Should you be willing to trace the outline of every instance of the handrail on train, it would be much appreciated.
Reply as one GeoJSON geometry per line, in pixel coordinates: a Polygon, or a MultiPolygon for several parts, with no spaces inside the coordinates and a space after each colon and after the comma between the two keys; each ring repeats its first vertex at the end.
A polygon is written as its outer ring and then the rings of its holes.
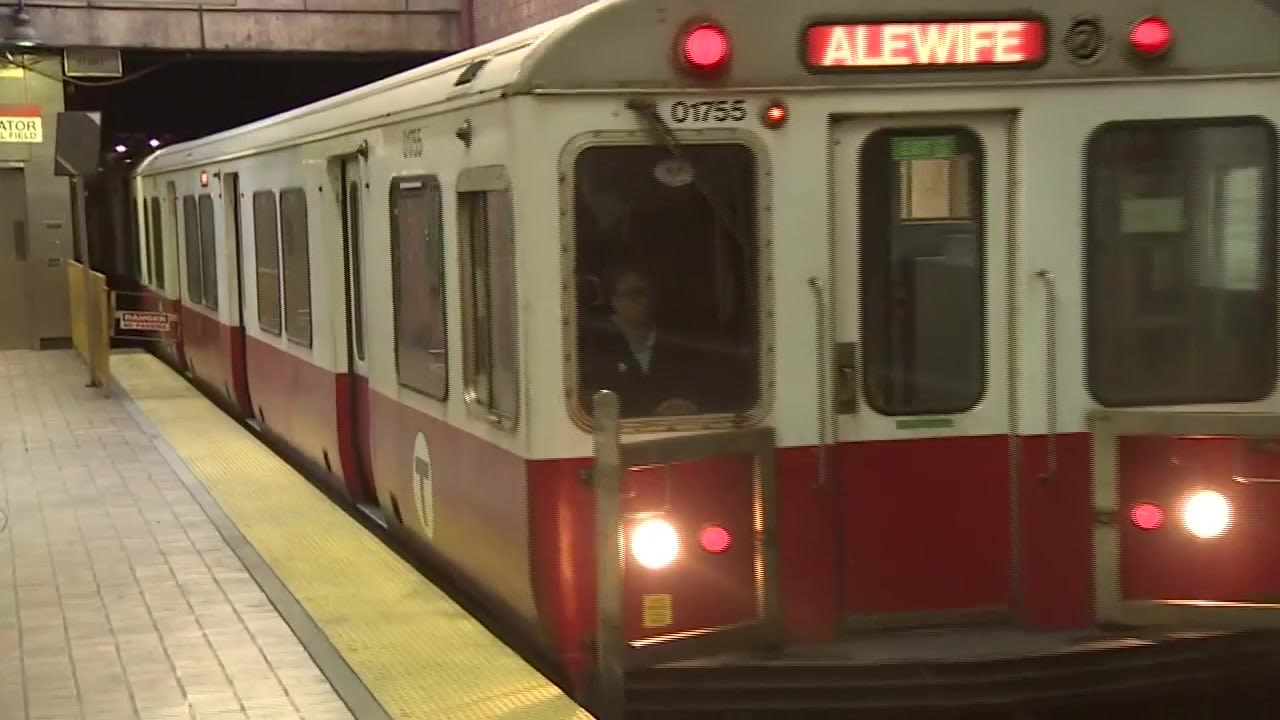
{"type": "Polygon", "coordinates": [[[782,629],[776,537],[776,485],[774,459],[775,442],[773,428],[763,427],[674,435],[655,439],[622,441],[620,427],[620,403],[616,393],[604,389],[593,396],[593,455],[592,482],[595,492],[595,527],[597,583],[596,678],[596,718],[614,720],[625,716],[625,671],[677,660],[752,649],[774,650],[782,646],[782,629]],[[622,478],[628,468],[690,461],[731,455],[751,455],[754,459],[752,489],[756,584],[756,619],[736,625],[686,632],[633,644],[626,640],[622,621],[623,547],[622,478]]]}

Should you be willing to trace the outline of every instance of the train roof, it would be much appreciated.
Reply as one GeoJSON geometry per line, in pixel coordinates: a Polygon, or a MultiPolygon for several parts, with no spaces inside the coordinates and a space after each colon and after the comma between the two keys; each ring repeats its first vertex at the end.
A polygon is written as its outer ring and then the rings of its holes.
{"type": "Polygon", "coordinates": [[[141,175],[178,169],[231,157],[250,149],[276,146],[291,139],[300,140],[434,104],[444,100],[506,88],[520,73],[525,59],[535,46],[560,28],[573,25],[582,15],[588,15],[617,0],[604,0],[504,37],[396,74],[370,84],[238,127],[164,148],[152,154],[138,166],[134,174],[141,175]],[[473,76],[469,82],[458,82],[469,69],[473,76]]]}
{"type": "Polygon", "coordinates": [[[701,82],[710,92],[720,88],[805,88],[952,83],[1018,83],[1280,72],[1280,0],[1066,0],[1045,0],[1017,6],[1008,0],[970,0],[962,10],[938,11],[934,0],[790,0],[599,0],[578,10],[508,36],[315,103],[213,135],[163,148],[138,165],[137,175],[191,167],[287,145],[471,95],[688,88],[691,80],[672,60],[676,38],[693,20],[710,19],[726,28],[734,53],[728,70],[721,78],[701,82]],[[1041,24],[1043,52],[1038,62],[1008,67],[978,66],[938,68],[862,67],[816,68],[805,58],[810,26],[823,23],[921,23],[1025,18],[1041,24]],[[1133,22],[1152,12],[1167,20],[1174,34],[1173,51],[1156,63],[1137,63],[1124,45],[1133,22]],[[1092,18],[1105,39],[1102,52],[1086,62],[1071,57],[1069,36],[1080,18],[1092,18]]]}

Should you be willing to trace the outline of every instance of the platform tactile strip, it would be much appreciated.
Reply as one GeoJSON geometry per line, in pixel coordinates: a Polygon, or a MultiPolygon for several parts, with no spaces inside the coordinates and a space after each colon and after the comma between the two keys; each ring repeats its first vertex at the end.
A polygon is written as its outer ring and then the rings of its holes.
{"type": "Polygon", "coordinates": [[[157,358],[133,352],[112,356],[112,372],[140,409],[187,464],[390,715],[397,720],[469,720],[485,718],[584,720],[591,717],[557,688],[382,543],[157,358]]]}

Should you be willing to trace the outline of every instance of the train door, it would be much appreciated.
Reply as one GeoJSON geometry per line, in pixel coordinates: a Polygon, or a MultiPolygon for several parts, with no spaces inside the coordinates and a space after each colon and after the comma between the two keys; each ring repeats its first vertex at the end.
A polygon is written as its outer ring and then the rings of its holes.
{"type": "Polygon", "coordinates": [[[234,299],[236,312],[235,329],[235,338],[232,343],[232,381],[234,385],[235,400],[245,417],[254,418],[254,408],[249,392],[247,368],[247,334],[245,312],[245,288],[247,281],[244,272],[244,250],[240,187],[237,173],[224,173],[223,180],[224,223],[228,250],[228,277],[232,279],[229,291],[234,299]]]}
{"type": "Polygon", "coordinates": [[[183,270],[184,263],[192,260],[186,256],[187,245],[183,242],[182,225],[179,215],[180,210],[175,182],[167,182],[165,192],[166,214],[165,235],[172,239],[171,244],[175,252],[175,260],[173,266],[173,297],[178,301],[175,310],[179,317],[177,332],[178,334],[175,350],[177,363],[184,371],[189,368],[183,340],[183,329],[181,321],[181,307],[185,296],[184,291],[188,276],[183,270]]]}
{"type": "Polygon", "coordinates": [[[1010,118],[999,115],[872,116],[838,123],[834,129],[836,236],[832,277],[836,344],[835,401],[838,408],[840,549],[837,569],[843,609],[849,625],[881,627],[1004,620],[1012,603],[1013,564],[1009,388],[1010,328],[1006,287],[1013,244],[1010,223],[1010,118]]]}
{"type": "Polygon", "coordinates": [[[366,359],[366,335],[363,302],[364,275],[363,232],[363,192],[365,184],[360,156],[350,156],[341,160],[338,176],[338,195],[344,255],[344,283],[346,290],[346,327],[348,367],[348,383],[347,424],[351,434],[347,443],[352,455],[347,471],[356,473],[363,497],[354,498],[361,507],[371,512],[378,504],[373,484],[370,458],[369,375],[366,359]]]}
{"type": "Polygon", "coordinates": [[[0,307],[5,308],[0,314],[0,350],[30,347],[28,326],[29,314],[27,294],[27,272],[28,242],[25,181],[23,169],[17,168],[0,168],[0,307]]]}

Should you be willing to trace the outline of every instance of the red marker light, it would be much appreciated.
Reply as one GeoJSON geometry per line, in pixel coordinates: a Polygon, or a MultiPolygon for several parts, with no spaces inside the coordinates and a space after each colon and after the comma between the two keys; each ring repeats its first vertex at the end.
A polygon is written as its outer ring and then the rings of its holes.
{"type": "Polygon", "coordinates": [[[1143,530],[1153,530],[1158,529],[1163,525],[1164,513],[1160,507],[1151,503],[1141,503],[1134,506],[1131,512],[1131,519],[1134,525],[1143,530]]]}
{"type": "Polygon", "coordinates": [[[732,543],[732,539],[728,530],[718,525],[711,524],[705,527],[701,532],[699,538],[701,546],[706,552],[716,554],[722,553],[728,550],[732,543]]]}
{"type": "Polygon", "coordinates": [[[786,121],[789,114],[785,105],[781,102],[775,101],[766,106],[762,114],[762,121],[767,126],[775,129],[782,126],[786,121]]]}
{"type": "Polygon", "coordinates": [[[209,173],[206,171],[201,171],[199,178],[201,188],[202,187],[207,187],[209,182],[209,173]]]}
{"type": "Polygon", "coordinates": [[[704,23],[694,27],[685,34],[681,50],[682,57],[687,66],[699,71],[708,72],[717,70],[727,63],[730,53],[729,39],[725,31],[719,26],[709,23],[704,23]]]}
{"type": "Polygon", "coordinates": [[[1147,57],[1156,57],[1167,51],[1171,45],[1173,39],[1171,27],[1164,19],[1157,17],[1147,17],[1135,23],[1131,30],[1129,37],[1131,45],[1136,52],[1147,57]]]}

